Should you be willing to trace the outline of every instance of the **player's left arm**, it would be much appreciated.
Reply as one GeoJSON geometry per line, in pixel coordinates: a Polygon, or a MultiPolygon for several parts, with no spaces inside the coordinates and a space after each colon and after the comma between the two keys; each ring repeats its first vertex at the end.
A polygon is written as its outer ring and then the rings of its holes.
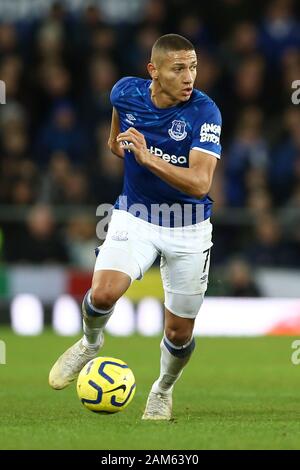
{"type": "Polygon", "coordinates": [[[150,154],[152,158],[147,161],[145,166],[157,176],[175,188],[189,195],[199,199],[203,198],[209,191],[211,186],[213,177],[217,162],[217,158],[206,153],[196,150],[191,150],[189,154],[189,168],[183,168],[172,165],[161,159],[150,154]]]}
{"type": "Polygon", "coordinates": [[[193,197],[201,199],[209,192],[217,162],[217,158],[210,154],[197,150],[191,149],[189,155],[189,168],[182,168],[172,165],[164,160],[155,156],[148,151],[144,136],[134,128],[130,127],[126,132],[119,134],[117,141],[121,143],[127,141],[122,146],[123,149],[127,149],[133,152],[138,163],[144,166],[157,176],[170,185],[179,190],[193,197]]]}

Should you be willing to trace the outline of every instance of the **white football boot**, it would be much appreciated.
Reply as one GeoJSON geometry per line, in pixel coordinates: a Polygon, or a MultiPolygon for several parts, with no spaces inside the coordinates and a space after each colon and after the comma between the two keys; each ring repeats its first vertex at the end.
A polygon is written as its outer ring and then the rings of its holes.
{"type": "Polygon", "coordinates": [[[142,417],[143,420],[170,420],[172,413],[172,392],[164,393],[156,392],[150,391],[146,405],[144,413],[142,417]]]}
{"type": "Polygon", "coordinates": [[[97,357],[99,349],[103,346],[104,340],[104,336],[102,333],[100,345],[95,348],[88,348],[82,345],[82,338],[61,355],[51,369],[49,376],[49,385],[53,388],[57,390],[63,389],[76,379],[79,373],[88,361],[97,357]]]}

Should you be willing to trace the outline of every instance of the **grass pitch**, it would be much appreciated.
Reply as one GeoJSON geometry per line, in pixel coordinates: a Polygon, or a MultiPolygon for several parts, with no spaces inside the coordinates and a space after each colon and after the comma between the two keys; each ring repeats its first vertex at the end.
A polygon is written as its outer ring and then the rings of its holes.
{"type": "Polygon", "coordinates": [[[141,417],[149,389],[158,372],[160,338],[146,338],[138,336],[127,338],[106,337],[106,343],[101,354],[123,359],[130,365],[136,375],[137,389],[133,401],[125,411],[114,415],[99,415],[88,411],[79,402],[74,385],[62,391],[52,391],[47,384],[48,371],[59,354],[74,342],[76,338],[61,338],[48,331],[38,337],[17,337],[7,329],[1,328],[0,338],[6,342],[7,352],[7,365],[0,365],[0,449],[156,449],[300,449],[300,367],[291,363],[291,343],[295,338],[281,337],[243,338],[197,338],[197,346],[193,356],[174,392],[174,419],[170,422],[143,422],[141,417]]]}

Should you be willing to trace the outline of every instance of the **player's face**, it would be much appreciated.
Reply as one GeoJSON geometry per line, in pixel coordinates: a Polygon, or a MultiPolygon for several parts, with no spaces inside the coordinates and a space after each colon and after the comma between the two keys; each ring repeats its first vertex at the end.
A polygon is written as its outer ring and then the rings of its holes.
{"type": "Polygon", "coordinates": [[[196,78],[197,70],[197,59],[195,51],[184,51],[175,51],[166,53],[160,62],[159,66],[157,66],[158,80],[163,92],[175,101],[183,102],[189,100],[193,90],[193,86],[196,78]]]}

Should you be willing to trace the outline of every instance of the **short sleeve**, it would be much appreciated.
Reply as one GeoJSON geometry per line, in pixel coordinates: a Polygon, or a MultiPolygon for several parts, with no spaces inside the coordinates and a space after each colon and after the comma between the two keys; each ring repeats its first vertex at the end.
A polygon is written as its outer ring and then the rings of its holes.
{"type": "Polygon", "coordinates": [[[212,155],[219,159],[221,155],[221,146],[220,141],[222,121],[221,114],[218,107],[212,101],[196,120],[193,129],[191,149],[198,150],[212,155]]]}
{"type": "Polygon", "coordinates": [[[133,77],[125,77],[116,82],[111,91],[110,98],[110,99],[112,106],[117,107],[120,101],[124,95],[126,90],[127,86],[133,77]]]}

